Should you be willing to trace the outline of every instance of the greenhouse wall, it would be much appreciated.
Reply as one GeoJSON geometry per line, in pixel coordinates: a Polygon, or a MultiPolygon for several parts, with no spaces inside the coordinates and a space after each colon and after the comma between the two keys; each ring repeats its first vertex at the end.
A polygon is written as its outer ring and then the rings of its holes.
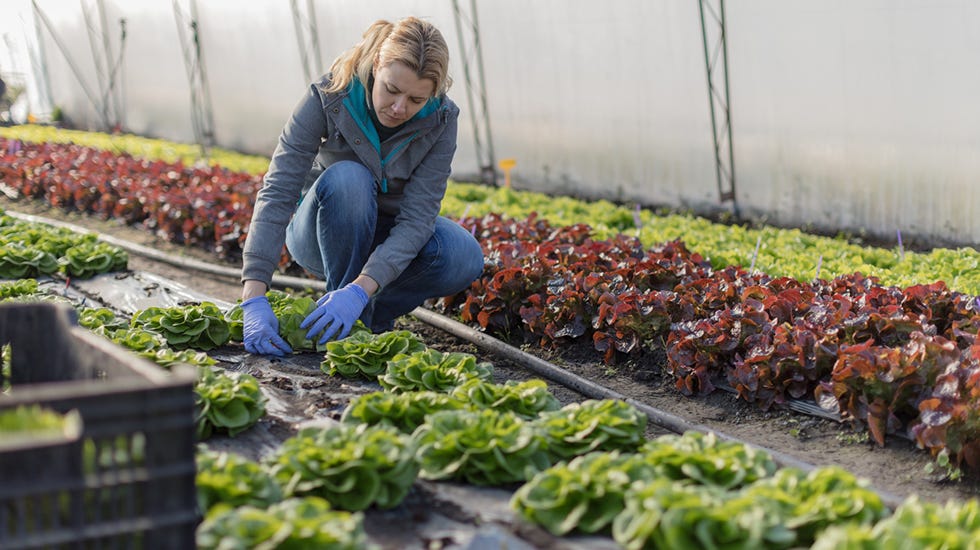
{"type": "MultiPolygon", "coordinates": [[[[919,237],[934,243],[976,245],[980,240],[980,108],[980,71],[973,70],[980,50],[980,4],[972,0],[911,1],[907,0],[757,0],[724,4],[736,201],[719,199],[699,2],[544,0],[476,1],[492,141],[496,159],[514,158],[513,183],[518,188],[715,213],[728,210],[775,224],[890,239],[919,237]]],[[[196,13],[213,117],[214,138],[219,146],[270,156],[281,126],[306,87],[291,4],[305,8],[312,3],[277,0],[138,1],[37,0],[45,24],[26,1],[4,0],[5,21],[27,21],[4,36],[39,35],[31,68],[50,89],[51,99],[77,127],[104,130],[97,104],[100,77],[94,61],[91,16],[100,5],[105,10],[109,44],[119,53],[119,19],[126,19],[127,34],[118,76],[119,123],[128,132],[186,142],[195,141],[190,87],[175,12],[196,13]]],[[[480,162],[469,112],[480,107],[468,104],[463,66],[477,74],[475,50],[461,51],[451,0],[312,1],[324,68],[374,20],[416,14],[441,28],[454,54],[452,96],[463,109],[454,172],[459,179],[477,179],[480,162]]],[[[724,85],[724,73],[714,72],[715,85],[724,85]]],[[[457,4],[469,15],[470,1],[457,4]]]]}

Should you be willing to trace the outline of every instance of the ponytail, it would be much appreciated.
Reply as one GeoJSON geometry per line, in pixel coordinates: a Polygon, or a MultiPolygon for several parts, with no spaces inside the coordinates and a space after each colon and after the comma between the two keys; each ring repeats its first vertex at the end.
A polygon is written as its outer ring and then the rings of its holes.
{"type": "Polygon", "coordinates": [[[382,43],[391,34],[394,24],[384,20],[379,20],[374,23],[363,33],[361,41],[356,45],[339,56],[332,64],[330,70],[332,74],[330,85],[323,90],[327,93],[332,93],[341,91],[347,88],[355,75],[365,86],[378,56],[382,43]]]}

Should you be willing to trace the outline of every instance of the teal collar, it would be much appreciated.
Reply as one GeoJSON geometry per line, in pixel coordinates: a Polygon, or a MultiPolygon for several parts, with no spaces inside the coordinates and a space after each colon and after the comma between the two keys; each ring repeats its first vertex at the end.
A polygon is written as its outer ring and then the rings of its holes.
{"type": "MultiPolygon", "coordinates": [[[[380,154],[380,139],[371,119],[370,113],[368,112],[367,91],[356,75],[350,82],[347,95],[344,99],[343,103],[365,135],[380,154]]],[[[426,104],[409,122],[422,119],[434,113],[441,106],[441,98],[433,97],[428,100],[426,104]]]]}

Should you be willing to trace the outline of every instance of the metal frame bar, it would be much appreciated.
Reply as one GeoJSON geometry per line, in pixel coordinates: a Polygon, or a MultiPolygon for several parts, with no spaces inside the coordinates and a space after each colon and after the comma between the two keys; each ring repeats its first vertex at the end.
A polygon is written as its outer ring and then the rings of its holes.
{"type": "Polygon", "coordinates": [[[299,7],[299,0],[290,0],[291,11],[299,50],[300,60],[306,84],[313,82],[324,70],[318,40],[318,29],[313,0],[307,0],[305,18],[299,7]]]}
{"type": "Polygon", "coordinates": [[[480,38],[478,17],[475,0],[470,0],[469,17],[462,13],[459,0],[453,0],[452,4],[459,43],[459,48],[463,63],[463,72],[474,139],[474,143],[482,181],[486,184],[497,186],[497,176],[492,136],[486,91],[484,68],[480,38]],[[476,63],[477,81],[474,81],[471,71],[471,63],[476,63]],[[467,38],[471,39],[471,44],[468,48],[467,38]],[[475,62],[470,60],[471,56],[475,56],[475,62]]]}
{"type": "Polygon", "coordinates": [[[114,55],[109,38],[107,19],[104,0],[95,0],[98,12],[98,24],[94,19],[87,0],[80,0],[100,89],[100,114],[107,129],[113,130],[120,129],[122,125],[122,109],[117,88],[117,75],[121,67],[126,37],[126,24],[125,19],[120,19],[121,32],[119,45],[120,49],[118,57],[114,55]]]}
{"type": "MultiPolygon", "coordinates": [[[[36,20],[39,20],[63,55],[77,80],[82,90],[91,103],[101,120],[104,130],[109,130],[111,127],[105,112],[97,98],[86,83],[81,72],[71,56],[70,51],[65,43],[61,41],[58,34],[51,22],[41,9],[36,0],[32,0],[32,7],[36,20]]],[[[38,30],[38,37],[39,47],[41,47],[40,32],[38,30]]]]}
{"type": "Polygon", "coordinates": [[[717,10],[712,7],[711,0],[699,0],[699,8],[706,69],[716,174],[720,202],[730,201],[737,215],[738,209],[736,196],[731,107],[729,88],[729,74],[725,9],[725,0],[717,0],[719,6],[717,10]],[[713,48],[709,48],[709,27],[706,18],[706,8],[717,27],[717,41],[713,48]],[[722,73],[721,77],[723,89],[719,92],[713,74],[720,61],[722,73]],[[719,117],[723,121],[719,128],[719,117]],[[722,151],[727,147],[727,155],[722,151]]]}
{"type": "Polygon", "coordinates": [[[173,0],[173,5],[178,33],[180,40],[187,72],[191,97],[191,108],[192,124],[196,140],[200,147],[205,158],[209,157],[210,148],[215,144],[214,125],[212,103],[203,58],[201,54],[201,38],[198,20],[196,0],[190,0],[190,16],[185,15],[180,6],[180,0],[173,0]],[[189,38],[186,33],[185,23],[191,32],[189,38]]]}

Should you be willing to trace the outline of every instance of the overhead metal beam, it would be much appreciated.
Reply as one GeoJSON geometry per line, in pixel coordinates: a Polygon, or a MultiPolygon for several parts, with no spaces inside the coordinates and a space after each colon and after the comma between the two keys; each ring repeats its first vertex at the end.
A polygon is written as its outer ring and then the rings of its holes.
{"type": "Polygon", "coordinates": [[[725,14],[725,0],[698,0],[705,59],[717,182],[720,202],[730,202],[735,214],[738,215],[733,147],[731,106],[729,90],[729,71],[727,49],[727,34],[725,14]]]}
{"type": "Polygon", "coordinates": [[[463,65],[463,72],[474,139],[474,145],[482,182],[489,185],[497,186],[497,176],[487,100],[484,70],[478,18],[475,0],[470,0],[467,15],[461,8],[459,0],[452,0],[452,4],[463,65]],[[471,74],[476,71],[476,78],[471,74]]]}

